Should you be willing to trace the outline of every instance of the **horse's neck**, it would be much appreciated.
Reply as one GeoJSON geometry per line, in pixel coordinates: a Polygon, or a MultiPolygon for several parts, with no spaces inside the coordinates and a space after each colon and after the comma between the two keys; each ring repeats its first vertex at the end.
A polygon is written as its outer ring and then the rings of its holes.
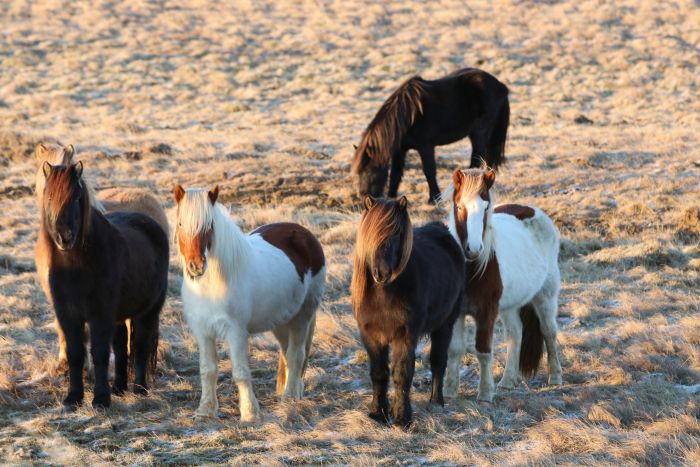
{"type": "Polygon", "coordinates": [[[231,218],[220,213],[214,223],[215,227],[213,244],[209,259],[214,270],[225,277],[229,281],[236,280],[238,275],[245,274],[247,270],[254,262],[250,260],[254,253],[249,241],[249,236],[245,234],[231,218]]]}

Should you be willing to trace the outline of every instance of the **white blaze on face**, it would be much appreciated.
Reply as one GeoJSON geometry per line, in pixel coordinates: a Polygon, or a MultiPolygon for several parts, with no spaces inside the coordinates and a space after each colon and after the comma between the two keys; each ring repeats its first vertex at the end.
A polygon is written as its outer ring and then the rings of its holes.
{"type": "Polygon", "coordinates": [[[483,248],[484,218],[487,212],[489,202],[477,195],[466,203],[464,205],[467,210],[467,220],[466,224],[467,238],[467,244],[465,253],[469,256],[473,256],[479,254],[483,248]]]}

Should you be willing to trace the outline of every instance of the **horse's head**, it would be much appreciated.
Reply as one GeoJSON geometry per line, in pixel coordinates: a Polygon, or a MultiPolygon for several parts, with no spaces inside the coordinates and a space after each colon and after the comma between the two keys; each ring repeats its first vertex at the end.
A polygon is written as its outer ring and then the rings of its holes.
{"type": "Polygon", "coordinates": [[[186,190],[178,184],[174,190],[174,197],[177,204],[177,218],[175,236],[183,264],[183,268],[189,277],[194,279],[203,275],[207,267],[208,255],[214,239],[214,206],[218,197],[219,189],[217,184],[212,190],[192,189],[186,190]]]}
{"type": "Polygon", "coordinates": [[[354,145],[355,151],[351,173],[353,178],[353,182],[359,196],[364,196],[369,195],[375,197],[382,197],[388,176],[388,164],[382,161],[377,148],[371,145],[367,142],[365,136],[359,147],[354,145]]]}
{"type": "Polygon", "coordinates": [[[407,208],[407,200],[405,196],[397,200],[376,199],[368,195],[364,200],[365,210],[362,215],[357,237],[356,254],[357,258],[364,262],[376,284],[383,285],[390,283],[404,271],[412,250],[413,236],[411,223],[407,208]]]}
{"type": "Polygon", "coordinates": [[[48,234],[59,250],[72,250],[79,239],[84,239],[89,228],[90,208],[89,194],[81,177],[83,170],[82,162],[66,165],[53,165],[45,160],[41,168],[45,183],[43,191],[43,213],[45,226],[48,234]]]}
{"type": "Polygon", "coordinates": [[[456,169],[453,174],[452,204],[454,225],[461,246],[467,259],[473,260],[478,258],[485,250],[485,237],[493,208],[493,202],[490,190],[495,180],[495,172],[491,169],[470,169],[466,170],[456,169]]]}

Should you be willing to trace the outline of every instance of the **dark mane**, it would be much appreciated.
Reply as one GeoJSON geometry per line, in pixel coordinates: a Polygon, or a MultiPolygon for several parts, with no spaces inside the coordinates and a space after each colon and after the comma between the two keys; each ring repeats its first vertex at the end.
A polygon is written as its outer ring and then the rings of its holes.
{"type": "Polygon", "coordinates": [[[364,153],[370,153],[372,159],[376,165],[388,165],[394,152],[407,131],[413,124],[417,116],[423,112],[422,100],[426,92],[428,83],[419,76],[413,76],[403,83],[387,98],[363,133],[360,143],[357,148],[353,165],[353,171],[357,172],[360,167],[364,153]]]}
{"type": "Polygon", "coordinates": [[[81,200],[82,208],[82,226],[78,240],[80,245],[85,245],[90,230],[91,222],[91,201],[89,191],[81,178],[76,176],[75,170],[69,166],[60,165],[54,166],[46,181],[45,195],[48,199],[48,206],[46,222],[55,223],[57,215],[61,212],[65,205],[74,198],[76,186],[82,188],[82,196],[81,200]]]}
{"type": "Polygon", "coordinates": [[[410,219],[406,211],[397,209],[395,204],[382,200],[377,200],[376,204],[370,209],[363,213],[358,230],[355,250],[353,275],[351,286],[351,293],[353,300],[360,299],[364,296],[368,281],[367,273],[368,260],[371,256],[388,238],[397,233],[402,234],[402,254],[400,263],[392,278],[394,279],[403,272],[410,257],[413,245],[413,231],[410,219]]]}

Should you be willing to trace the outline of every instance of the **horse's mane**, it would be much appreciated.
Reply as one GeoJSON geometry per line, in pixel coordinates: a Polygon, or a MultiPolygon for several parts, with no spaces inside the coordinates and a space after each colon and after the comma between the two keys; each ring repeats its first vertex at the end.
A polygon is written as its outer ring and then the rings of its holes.
{"type": "MultiPolygon", "coordinates": [[[[35,155],[37,163],[37,170],[35,180],[35,193],[40,206],[42,197],[46,182],[42,167],[44,162],[48,162],[53,166],[63,165],[68,166],[74,163],[74,151],[72,146],[65,148],[55,144],[46,143],[48,144],[38,144],[35,150],[35,155]]],[[[85,188],[89,193],[92,207],[103,214],[107,211],[101,202],[97,198],[93,183],[83,174],[81,178],[85,188]]]]}
{"type": "Polygon", "coordinates": [[[409,261],[413,245],[413,231],[410,219],[407,211],[398,209],[396,204],[381,200],[377,200],[375,205],[362,215],[357,235],[354,259],[354,267],[351,288],[353,304],[353,309],[356,300],[361,299],[366,289],[368,280],[367,275],[367,267],[375,251],[392,235],[403,229],[402,252],[398,268],[392,273],[391,281],[395,280],[404,270],[409,261]]]}
{"type": "MultiPolygon", "coordinates": [[[[489,190],[489,204],[486,214],[487,218],[483,241],[483,249],[479,256],[473,260],[466,260],[469,262],[473,262],[475,267],[475,277],[481,277],[484,273],[489,262],[494,253],[494,239],[492,223],[492,219],[494,208],[496,202],[493,188],[489,190]]],[[[462,192],[462,196],[469,198],[479,195],[485,189],[483,180],[483,176],[488,169],[484,164],[481,168],[474,168],[461,171],[464,174],[462,192]]],[[[459,239],[456,228],[456,222],[452,205],[455,187],[452,181],[440,195],[439,200],[440,204],[448,205],[449,218],[448,227],[452,235],[459,243],[459,239]]],[[[459,245],[462,251],[463,246],[459,245]]]]}
{"type": "MultiPolygon", "coordinates": [[[[183,198],[178,205],[178,217],[174,232],[175,243],[181,230],[188,237],[194,236],[205,230],[210,228],[214,229],[210,256],[208,258],[208,268],[213,268],[225,277],[235,279],[237,275],[246,271],[250,261],[251,251],[247,236],[240,229],[230,216],[228,209],[219,203],[211,204],[207,190],[201,189],[187,189],[183,198]]],[[[180,258],[183,263],[183,270],[187,270],[181,253],[180,258]]]]}
{"type": "MultiPolygon", "coordinates": [[[[48,221],[52,224],[56,224],[56,216],[61,210],[73,197],[74,169],[71,165],[57,165],[52,168],[51,172],[45,180],[45,185],[50,203],[52,209],[48,213],[48,221]]],[[[82,199],[82,224],[80,236],[80,244],[84,246],[90,230],[92,210],[91,194],[86,185],[81,175],[77,182],[84,190],[84,195],[82,199]]]]}
{"type": "Polygon", "coordinates": [[[422,100],[427,91],[427,82],[419,76],[413,76],[402,84],[387,98],[363,133],[361,141],[356,150],[353,166],[353,172],[357,173],[361,168],[363,156],[369,148],[370,156],[378,166],[388,165],[392,155],[400,143],[403,136],[414,122],[417,116],[423,112],[422,100]]]}

